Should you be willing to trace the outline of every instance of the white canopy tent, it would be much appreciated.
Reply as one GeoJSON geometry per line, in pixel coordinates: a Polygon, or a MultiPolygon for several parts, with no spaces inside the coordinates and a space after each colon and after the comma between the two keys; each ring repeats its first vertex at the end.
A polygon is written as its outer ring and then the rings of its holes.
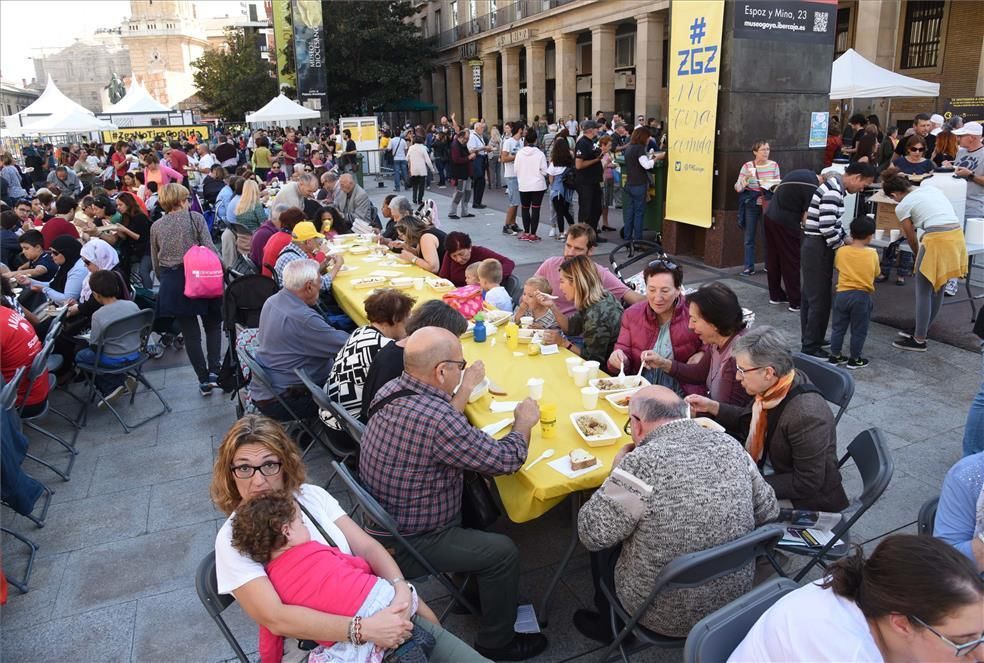
{"type": "Polygon", "coordinates": [[[256,112],[246,115],[246,123],[277,122],[298,121],[306,119],[318,119],[322,116],[319,111],[307,108],[290,99],[281,93],[256,112]]]}
{"type": "Polygon", "coordinates": [[[171,113],[172,109],[162,104],[152,97],[142,85],[133,80],[125,95],[121,100],[107,108],[103,113],[107,115],[141,113],[171,113]]]}
{"type": "Polygon", "coordinates": [[[852,49],[849,49],[834,61],[831,74],[830,99],[841,99],[899,97],[938,97],[940,88],[939,84],[905,76],[878,66],[863,57],[852,49]]]}
{"type": "Polygon", "coordinates": [[[78,108],[69,108],[63,112],[39,119],[24,127],[13,127],[4,131],[9,135],[15,136],[34,135],[60,135],[86,133],[96,131],[117,129],[116,124],[100,119],[89,113],[83,108],[78,108]]]}
{"type": "Polygon", "coordinates": [[[20,112],[4,118],[6,129],[5,133],[9,135],[19,135],[26,128],[37,122],[48,119],[57,115],[63,115],[70,111],[75,113],[94,117],[92,112],[69,98],[58,89],[49,75],[45,89],[38,99],[20,112]]]}

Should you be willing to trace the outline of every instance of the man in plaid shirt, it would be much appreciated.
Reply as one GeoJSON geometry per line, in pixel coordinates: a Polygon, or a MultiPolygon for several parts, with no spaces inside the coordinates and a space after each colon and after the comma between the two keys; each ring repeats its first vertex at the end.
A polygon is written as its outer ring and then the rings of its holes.
{"type": "MultiPolygon", "coordinates": [[[[470,470],[488,476],[517,472],[526,460],[531,430],[540,417],[536,402],[527,398],[516,408],[513,432],[497,441],[472,425],[450,400],[459,383],[468,388],[485,375],[481,364],[471,367],[469,379],[462,379],[466,364],[459,339],[447,330],[428,326],[413,333],[405,345],[403,375],[385,385],[374,397],[361,445],[360,474],[367,488],[396,521],[401,533],[440,571],[476,575],[482,615],[474,649],[494,660],[524,660],[544,651],[548,643],[543,635],[514,633],[519,577],[518,551],[509,536],[461,528],[461,507],[464,470],[470,470]]],[[[426,573],[403,549],[393,549],[391,542],[381,538],[409,578],[426,573]]]]}

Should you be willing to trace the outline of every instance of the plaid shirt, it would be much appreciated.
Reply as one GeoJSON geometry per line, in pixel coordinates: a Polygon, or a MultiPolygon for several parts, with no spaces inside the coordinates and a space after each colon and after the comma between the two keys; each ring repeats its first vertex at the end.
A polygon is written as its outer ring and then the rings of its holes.
{"type": "Polygon", "coordinates": [[[513,432],[498,441],[471,425],[465,416],[454,408],[449,395],[404,373],[400,378],[390,381],[378,392],[373,402],[402,389],[412,390],[419,395],[401,397],[387,404],[370,418],[361,443],[360,474],[369,491],[395,519],[402,534],[409,535],[436,530],[451,523],[461,510],[463,470],[472,470],[485,475],[511,474],[521,467],[527,456],[528,444],[522,435],[513,432]]]}

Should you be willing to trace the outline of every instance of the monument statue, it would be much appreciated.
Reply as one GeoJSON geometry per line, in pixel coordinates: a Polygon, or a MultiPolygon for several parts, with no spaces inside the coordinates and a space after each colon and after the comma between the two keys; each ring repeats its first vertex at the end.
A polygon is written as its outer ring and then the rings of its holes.
{"type": "Polygon", "coordinates": [[[126,94],[126,89],[122,81],[117,73],[113,72],[110,82],[105,89],[107,89],[110,102],[114,104],[118,103],[126,94]]]}

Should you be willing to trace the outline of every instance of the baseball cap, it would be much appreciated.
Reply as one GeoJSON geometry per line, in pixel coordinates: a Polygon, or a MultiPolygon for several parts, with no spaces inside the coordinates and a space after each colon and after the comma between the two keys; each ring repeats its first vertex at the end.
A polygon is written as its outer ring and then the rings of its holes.
{"type": "Polygon", "coordinates": [[[580,127],[582,131],[597,129],[599,125],[596,121],[592,120],[586,120],[580,123],[580,127]]]}
{"type": "Polygon", "coordinates": [[[316,238],[324,238],[324,235],[318,232],[312,222],[308,221],[304,221],[296,224],[293,229],[292,234],[293,241],[305,241],[316,238]]]}
{"type": "Polygon", "coordinates": [[[944,117],[939,114],[933,114],[930,118],[931,122],[938,125],[942,125],[945,121],[944,117]]]}
{"type": "Polygon", "coordinates": [[[982,136],[982,125],[977,122],[969,122],[964,124],[964,126],[958,129],[952,131],[953,135],[965,135],[982,136]]]}

